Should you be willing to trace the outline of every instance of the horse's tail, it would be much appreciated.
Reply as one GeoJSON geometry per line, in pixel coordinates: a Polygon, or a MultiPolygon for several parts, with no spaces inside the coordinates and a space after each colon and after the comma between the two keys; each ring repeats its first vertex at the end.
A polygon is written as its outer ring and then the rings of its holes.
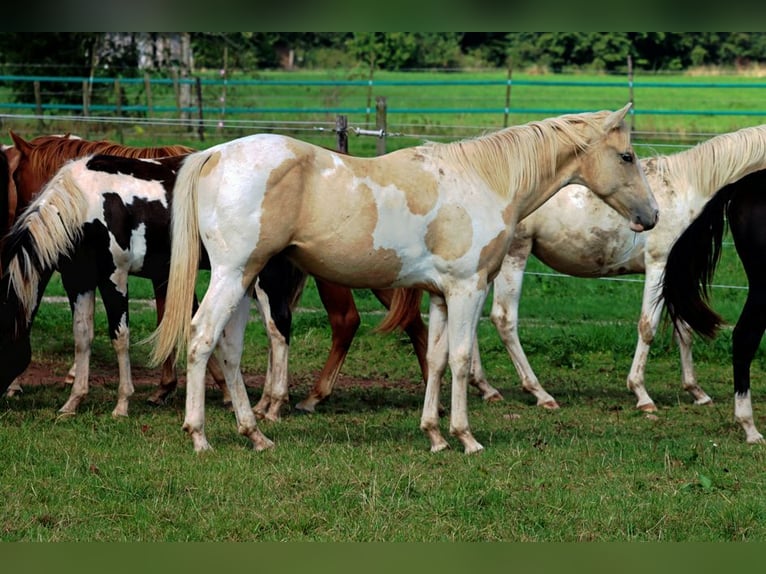
{"type": "Polygon", "coordinates": [[[198,184],[201,170],[210,157],[210,153],[205,151],[189,155],[184,161],[178,172],[172,195],[171,226],[171,256],[165,312],[157,329],[146,341],[154,344],[151,362],[157,365],[164,362],[169,356],[177,350],[176,361],[188,343],[190,337],[192,312],[197,274],[200,256],[200,241],[198,211],[198,184]]]}
{"type": "Polygon", "coordinates": [[[706,204],[698,216],[675,241],[668,255],[662,282],[662,294],[667,315],[676,327],[681,320],[685,322],[695,331],[705,337],[714,338],[724,321],[709,305],[709,290],[716,268],[721,256],[722,240],[726,227],[724,215],[734,189],[732,186],[726,186],[717,192],[706,204]]]}
{"type": "Polygon", "coordinates": [[[389,310],[387,314],[375,330],[384,333],[390,332],[398,328],[404,330],[409,326],[420,313],[420,307],[423,293],[422,289],[414,288],[397,288],[394,291],[389,310]]]}

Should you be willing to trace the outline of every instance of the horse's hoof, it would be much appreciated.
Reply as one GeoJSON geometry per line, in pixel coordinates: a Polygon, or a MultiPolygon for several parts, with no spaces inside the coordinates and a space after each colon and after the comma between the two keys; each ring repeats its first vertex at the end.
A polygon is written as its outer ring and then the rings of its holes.
{"type": "Polygon", "coordinates": [[[504,399],[502,395],[497,391],[496,392],[492,394],[484,399],[487,402],[500,402],[504,401],[504,399]]]}
{"type": "Polygon", "coordinates": [[[554,400],[550,400],[539,404],[542,408],[549,410],[556,410],[560,408],[559,404],[554,400]]]}
{"type": "Polygon", "coordinates": [[[656,406],[653,402],[652,402],[641,405],[637,405],[637,409],[643,412],[648,413],[653,413],[657,411],[658,410],[656,406]]]}

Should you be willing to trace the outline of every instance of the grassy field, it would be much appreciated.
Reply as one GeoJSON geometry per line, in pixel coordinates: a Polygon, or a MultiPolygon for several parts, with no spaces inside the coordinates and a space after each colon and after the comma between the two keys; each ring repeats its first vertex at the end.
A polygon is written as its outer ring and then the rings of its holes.
{"type": "MultiPolygon", "coordinates": [[[[60,382],[72,361],[71,320],[67,305],[48,301],[39,310],[33,331],[34,363],[52,369],[53,383],[27,387],[23,395],[0,401],[0,541],[754,541],[766,539],[765,449],[746,445],[741,429],[733,421],[729,328],[713,342],[697,341],[694,350],[699,382],[714,400],[713,406],[696,407],[681,388],[678,355],[667,327],[661,330],[651,351],[646,386],[660,409],[653,417],[637,411],[625,383],[634,349],[643,277],[615,281],[552,276],[549,269],[533,259],[528,266],[521,306],[520,337],[541,382],[563,407],[552,412],[535,407],[531,396],[524,394],[506,351],[485,313],[478,330],[485,371],[506,400],[486,405],[473,391],[468,404],[472,429],[487,449],[478,456],[465,456],[455,440],[450,450],[433,456],[418,426],[424,392],[415,358],[405,336],[375,334],[382,308],[368,291],[356,293],[363,320],[335,393],[309,417],[288,409],[280,422],[261,425],[277,448],[256,454],[236,432],[233,414],[221,407],[219,390],[208,389],[206,432],[214,450],[198,457],[182,430],[184,389],[162,407],[150,407],[145,401],[153,386],[139,385],[127,420],[113,420],[110,415],[116,396],[116,367],[100,304],[97,312],[91,393],[76,417],[60,418],[56,415],[69,390],[60,382]]],[[[329,326],[311,280],[294,321],[290,368],[292,404],[303,397],[323,365],[330,342],[329,326]]],[[[737,319],[745,294],[743,272],[730,244],[715,280],[714,306],[730,323],[737,319]]],[[[242,362],[252,402],[257,400],[266,363],[267,341],[254,309],[242,362]]],[[[142,299],[151,297],[147,283],[131,280],[131,330],[136,342],[154,329],[154,312],[142,299]]],[[[753,366],[755,416],[762,430],[765,424],[759,389],[765,359],[759,355],[753,366]]],[[[130,356],[135,370],[146,373],[148,348],[133,343],[130,356]]],[[[56,280],[45,295],[63,295],[56,280]]],[[[449,384],[443,385],[442,403],[449,405],[449,384]]]]}

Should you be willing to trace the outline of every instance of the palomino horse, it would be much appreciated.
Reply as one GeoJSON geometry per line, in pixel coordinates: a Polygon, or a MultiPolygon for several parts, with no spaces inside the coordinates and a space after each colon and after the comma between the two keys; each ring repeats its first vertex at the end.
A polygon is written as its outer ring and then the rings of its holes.
{"type": "Polygon", "coordinates": [[[375,158],[351,158],[286,136],[266,134],[241,138],[189,156],[178,173],[172,209],[172,254],[166,313],[154,337],[154,359],[161,363],[180,345],[188,345],[185,425],[197,451],[210,448],[204,432],[204,369],[215,348],[229,388],[240,434],[249,437],[257,451],[274,445],[258,428],[239,369],[249,306],[248,294],[261,269],[272,256],[283,251],[301,268],[315,276],[353,287],[422,287],[431,293],[428,350],[428,376],[421,426],[430,439],[432,452],[449,446],[439,431],[439,383],[448,362],[452,373],[450,433],[461,441],[467,454],[484,448],[473,436],[468,425],[466,387],[477,323],[488,289],[508,249],[517,222],[534,211],[564,185],[575,182],[587,185],[627,219],[636,232],[654,226],[658,208],[632,148],[625,121],[629,105],[620,110],[568,115],[509,128],[479,138],[447,144],[430,144],[403,149],[375,158]],[[189,316],[201,240],[210,259],[212,281],[192,321],[189,316]]]}
{"type": "MultiPolygon", "coordinates": [[[[13,176],[0,200],[9,202],[8,208],[0,205],[0,213],[9,212],[9,223],[3,235],[42,187],[66,161],[97,153],[127,157],[155,157],[185,154],[195,150],[179,145],[150,148],[124,146],[110,141],[90,141],[71,135],[41,136],[29,141],[10,131],[14,146],[5,146],[4,151],[13,176]]],[[[319,295],[328,314],[332,332],[332,345],[325,364],[317,380],[305,399],[296,405],[299,410],[310,411],[331,392],[360,321],[351,290],[317,278],[316,282],[319,295]]],[[[275,262],[269,273],[260,299],[270,298],[271,316],[265,316],[276,370],[286,360],[290,326],[290,306],[294,294],[299,292],[299,286],[290,282],[298,280],[289,264],[275,262]]],[[[410,336],[425,381],[426,329],[418,309],[414,309],[396,325],[410,336]]],[[[288,397],[271,389],[284,388],[283,384],[272,385],[273,376],[268,376],[263,395],[256,408],[257,413],[274,421],[288,397]]],[[[170,360],[163,365],[158,389],[149,398],[149,403],[161,404],[177,388],[177,376],[170,360]]],[[[86,295],[77,293],[70,295],[75,325],[89,321],[87,314],[94,304],[95,293],[86,295]]],[[[166,277],[164,272],[152,279],[159,321],[164,310],[166,277]]],[[[77,361],[85,360],[83,353],[91,344],[83,340],[76,345],[75,363],[69,371],[66,382],[73,383],[78,369],[77,361]]],[[[210,374],[224,393],[224,403],[228,403],[228,391],[216,363],[210,361],[210,374]]],[[[376,290],[372,292],[387,308],[390,304],[393,290],[376,290]]],[[[486,400],[498,397],[499,393],[488,385],[478,385],[486,400]]],[[[8,390],[9,394],[22,390],[18,382],[13,382],[8,390]]],[[[166,178],[174,178],[174,172],[169,169],[166,178]]],[[[80,367],[80,373],[87,372],[86,365],[80,367]]],[[[274,376],[279,377],[283,371],[275,370],[274,376]]],[[[151,242],[146,248],[155,249],[151,242]]],[[[131,185],[142,185],[134,180],[131,185]]]]}
{"type": "Polygon", "coordinates": [[[766,233],[763,223],[766,216],[766,172],[762,169],[722,188],[707,203],[697,217],[676,241],[669,252],[662,285],[662,292],[668,315],[677,327],[689,328],[708,338],[715,337],[723,319],[709,307],[709,288],[720,258],[726,218],[749,284],[746,301],[732,333],[732,358],[734,390],[734,417],[743,429],[748,443],[766,443],[754,422],[750,390],[750,367],[766,328],[766,233]]]}
{"type": "MultiPolygon", "coordinates": [[[[510,248],[495,280],[491,318],[505,344],[520,377],[523,388],[537,397],[537,404],[549,408],[558,408],[557,402],[541,385],[526,357],[518,336],[518,309],[525,266],[531,253],[556,271],[579,277],[599,277],[645,273],[642,308],[638,326],[638,341],[627,383],[637,398],[637,408],[649,412],[657,410],[644,385],[644,373],[650,347],[658,327],[663,306],[655,304],[667,255],[673,242],[700,210],[715,191],[753,171],[766,168],[766,125],[761,125],[714,137],[690,149],[673,154],[642,160],[644,171],[663,214],[652,233],[636,235],[624,226],[622,218],[586,188],[575,185],[566,187],[518,225],[510,248]]],[[[676,332],[681,358],[683,388],[691,394],[696,404],[710,403],[711,399],[698,384],[693,369],[689,333],[681,327],[676,332]]],[[[472,377],[478,382],[488,385],[476,351],[472,377]]]]}

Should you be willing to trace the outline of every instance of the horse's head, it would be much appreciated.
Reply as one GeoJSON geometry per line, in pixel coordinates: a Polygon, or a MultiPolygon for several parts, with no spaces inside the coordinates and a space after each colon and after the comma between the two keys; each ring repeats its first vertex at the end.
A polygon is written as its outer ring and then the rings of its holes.
{"type": "Polygon", "coordinates": [[[600,124],[595,126],[596,136],[580,158],[579,167],[572,181],[586,186],[629,221],[632,229],[638,232],[653,228],[657,222],[659,209],[639,161],[632,148],[630,131],[624,119],[632,104],[628,104],[620,110],[608,113],[600,124]]]}
{"type": "Polygon", "coordinates": [[[34,156],[35,144],[26,140],[11,130],[10,135],[13,141],[16,152],[15,166],[12,170],[12,180],[15,187],[17,204],[15,212],[16,217],[30,202],[33,196],[37,194],[46,182],[48,178],[47,173],[37,168],[34,156]]]}

